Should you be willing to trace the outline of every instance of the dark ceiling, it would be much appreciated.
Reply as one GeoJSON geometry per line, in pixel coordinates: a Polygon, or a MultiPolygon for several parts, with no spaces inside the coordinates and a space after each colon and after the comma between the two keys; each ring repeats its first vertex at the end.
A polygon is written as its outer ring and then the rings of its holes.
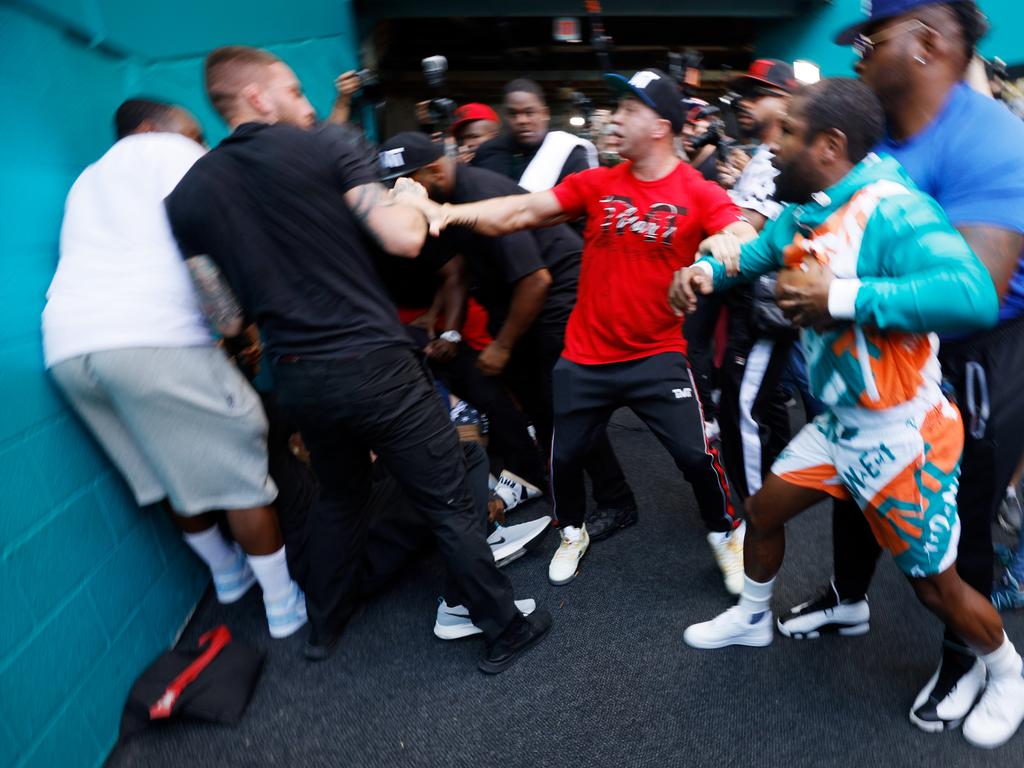
{"type": "MultiPolygon", "coordinates": [[[[551,17],[509,18],[427,18],[388,20],[373,25],[371,38],[384,91],[393,97],[424,98],[431,95],[422,75],[421,59],[438,53],[448,58],[449,95],[457,101],[497,102],[503,82],[522,75],[537,80],[551,93],[559,88],[581,89],[597,101],[605,99],[598,58],[588,42],[590,34],[586,20],[583,25],[583,43],[564,43],[553,40],[551,17]]],[[[668,52],[692,49],[701,53],[706,70],[704,84],[712,91],[730,71],[744,70],[750,63],[756,20],[739,18],[630,17],[605,17],[605,32],[614,40],[611,55],[612,69],[628,72],[653,65],[668,69],[668,52]]]]}

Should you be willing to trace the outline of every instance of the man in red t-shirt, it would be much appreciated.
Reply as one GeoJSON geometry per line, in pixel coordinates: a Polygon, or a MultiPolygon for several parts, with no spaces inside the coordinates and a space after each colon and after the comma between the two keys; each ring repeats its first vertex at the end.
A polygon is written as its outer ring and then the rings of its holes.
{"type": "Polygon", "coordinates": [[[723,231],[743,242],[757,235],[720,187],[707,181],[677,156],[673,144],[683,125],[684,113],[677,87],[662,71],[650,69],[637,72],[629,81],[618,75],[605,75],[610,86],[623,96],[610,123],[626,162],[612,168],[599,168],[572,174],[551,190],[463,205],[437,207],[424,199],[424,190],[409,182],[396,186],[396,195],[406,202],[417,202],[436,234],[446,226],[463,225],[490,236],[587,217],[577,303],[567,325],[564,350],[553,374],[555,430],[552,445],[552,483],[562,542],[548,569],[552,584],[566,584],[574,578],[590,543],[584,522],[585,504],[582,459],[617,407],[629,406],[661,441],[692,486],[709,532],[708,538],[731,591],[738,594],[743,585],[742,524],[730,502],[724,471],[704,432],[704,417],[688,363],[681,322],[666,301],[674,271],[692,263],[702,240],[723,231]]]}

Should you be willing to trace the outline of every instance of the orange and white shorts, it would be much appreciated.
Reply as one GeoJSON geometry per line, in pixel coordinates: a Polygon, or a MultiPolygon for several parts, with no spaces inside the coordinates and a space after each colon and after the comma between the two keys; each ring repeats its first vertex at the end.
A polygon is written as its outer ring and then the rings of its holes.
{"type": "Polygon", "coordinates": [[[902,409],[887,420],[882,412],[867,412],[863,421],[846,418],[841,422],[833,412],[826,412],[804,427],[779,456],[772,468],[773,474],[794,485],[821,490],[840,500],[855,499],[866,517],[879,544],[892,553],[898,566],[907,576],[919,578],[943,572],[955,563],[960,530],[956,501],[963,444],[963,427],[958,409],[944,398],[938,404],[902,409]]]}

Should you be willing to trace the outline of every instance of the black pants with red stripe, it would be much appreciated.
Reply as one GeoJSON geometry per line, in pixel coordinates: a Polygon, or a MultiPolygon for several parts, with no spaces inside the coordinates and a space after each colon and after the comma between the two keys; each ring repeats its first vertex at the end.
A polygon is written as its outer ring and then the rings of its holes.
{"type": "Polygon", "coordinates": [[[552,481],[556,516],[560,525],[582,526],[585,516],[585,489],[583,475],[583,460],[617,408],[628,407],[642,419],[666,449],[693,488],[705,524],[711,531],[728,531],[740,524],[730,499],[726,477],[716,450],[709,446],[705,433],[703,413],[696,387],[685,356],[680,353],[664,353],[627,362],[599,365],[579,365],[563,358],[556,364],[553,376],[554,402],[554,434],[552,444],[552,481]]]}

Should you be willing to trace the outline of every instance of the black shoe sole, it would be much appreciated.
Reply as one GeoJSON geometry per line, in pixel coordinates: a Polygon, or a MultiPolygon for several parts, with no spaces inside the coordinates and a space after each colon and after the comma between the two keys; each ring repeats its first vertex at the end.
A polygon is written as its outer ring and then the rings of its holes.
{"type": "Polygon", "coordinates": [[[822,625],[815,629],[802,632],[790,631],[785,629],[783,623],[779,622],[777,627],[780,633],[790,639],[803,640],[817,639],[826,634],[848,637],[854,637],[868,634],[870,627],[868,623],[854,625],[842,624],[828,624],[822,625]]]}
{"type": "Polygon", "coordinates": [[[479,659],[478,663],[478,667],[483,673],[492,675],[499,674],[507,669],[520,659],[522,655],[533,647],[545,637],[550,629],[550,623],[543,631],[535,635],[526,643],[517,650],[514,655],[500,662],[492,662],[484,658],[479,659]]]}

